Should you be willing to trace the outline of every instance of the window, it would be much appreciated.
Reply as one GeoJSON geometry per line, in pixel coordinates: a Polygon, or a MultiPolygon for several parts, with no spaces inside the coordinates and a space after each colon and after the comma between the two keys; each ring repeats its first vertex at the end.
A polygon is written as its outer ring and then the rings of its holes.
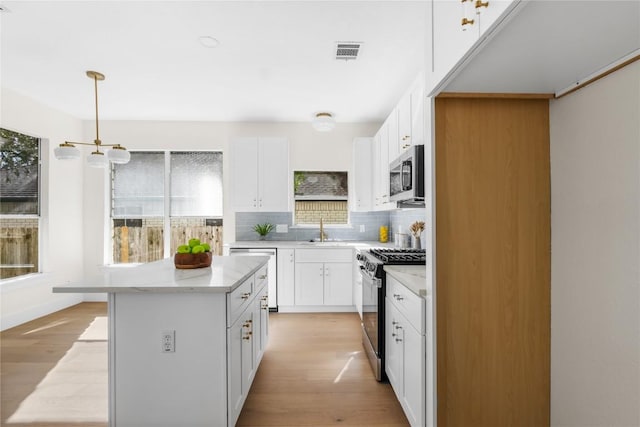
{"type": "Polygon", "coordinates": [[[163,258],[165,253],[174,254],[178,246],[186,243],[189,238],[196,237],[211,244],[213,254],[222,254],[222,190],[222,152],[132,152],[130,162],[126,164],[115,164],[112,168],[112,197],[113,263],[135,263],[156,261],[163,258]]]}
{"type": "Polygon", "coordinates": [[[0,279],[4,279],[37,272],[39,271],[40,186],[39,160],[40,156],[40,139],[0,128],[0,279]]]}
{"type": "Polygon", "coordinates": [[[348,224],[348,185],[347,172],[300,171],[294,171],[295,219],[295,224],[319,224],[321,217],[325,224],[348,224]]]}

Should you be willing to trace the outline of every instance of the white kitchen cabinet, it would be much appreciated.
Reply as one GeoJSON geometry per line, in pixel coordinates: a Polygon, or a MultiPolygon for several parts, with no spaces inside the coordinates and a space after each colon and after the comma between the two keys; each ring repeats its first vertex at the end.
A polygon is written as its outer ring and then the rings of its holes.
{"type": "Polygon", "coordinates": [[[397,139],[396,152],[394,156],[390,156],[390,161],[392,161],[399,156],[399,154],[408,148],[412,143],[412,95],[411,91],[407,91],[401,99],[397,107],[398,135],[397,139]]]}
{"type": "Polygon", "coordinates": [[[295,249],[296,262],[295,267],[295,306],[329,306],[333,307],[353,305],[353,285],[352,280],[353,274],[352,249],[295,249]]]}
{"type": "Polygon", "coordinates": [[[231,158],[232,204],[236,211],[257,211],[276,212],[289,211],[290,190],[289,155],[288,141],[283,138],[246,137],[232,139],[230,147],[231,158]]]}
{"type": "Polygon", "coordinates": [[[387,121],[379,130],[374,139],[373,167],[374,181],[374,210],[389,210],[395,208],[395,203],[390,203],[389,178],[389,154],[388,150],[389,136],[389,122],[387,121]]]}
{"type": "Polygon", "coordinates": [[[392,161],[407,149],[413,145],[424,144],[424,87],[423,74],[420,73],[401,99],[397,107],[398,135],[398,141],[397,152],[395,156],[391,156],[391,149],[389,160],[392,161]]]}
{"type": "Polygon", "coordinates": [[[324,263],[306,262],[296,262],[295,271],[295,305],[301,306],[304,305],[324,305],[324,263]]]}
{"type": "Polygon", "coordinates": [[[402,336],[403,332],[401,318],[400,314],[391,301],[387,296],[385,304],[385,317],[386,321],[385,328],[386,355],[385,360],[385,371],[394,390],[402,390],[402,383],[403,379],[402,370],[403,357],[402,336]]]}
{"type": "Polygon", "coordinates": [[[493,0],[488,2],[487,6],[476,9],[478,18],[478,35],[482,36],[492,24],[498,20],[509,6],[515,1],[511,0],[493,0]]]}
{"type": "Polygon", "coordinates": [[[426,414],[426,350],[425,327],[425,300],[409,290],[391,275],[387,274],[387,294],[385,308],[386,365],[385,370],[392,386],[409,422],[413,426],[425,426],[426,414]]]}
{"type": "Polygon", "coordinates": [[[324,263],[324,297],[323,304],[332,306],[339,305],[353,305],[352,263],[352,261],[340,263],[324,263]]]}
{"type": "Polygon", "coordinates": [[[357,256],[360,250],[354,250],[353,265],[353,298],[354,304],[359,315],[362,321],[363,313],[363,284],[362,275],[360,271],[360,264],[357,259],[357,256]]]}
{"type": "Polygon", "coordinates": [[[401,114],[400,110],[402,106],[402,101],[391,113],[387,118],[385,122],[386,126],[388,130],[387,151],[388,152],[387,159],[387,163],[389,163],[399,156],[400,150],[400,145],[399,128],[401,124],[399,115],[401,114]]]}
{"type": "Polygon", "coordinates": [[[268,290],[266,286],[256,295],[253,308],[254,321],[252,338],[254,339],[254,359],[257,366],[262,359],[269,336],[269,315],[268,290]]]}
{"type": "Polygon", "coordinates": [[[268,281],[267,266],[259,270],[229,295],[228,303],[229,307],[229,313],[228,322],[232,324],[227,328],[227,365],[228,425],[233,426],[236,422],[247,396],[268,342],[269,335],[268,288],[268,281]]]}
{"type": "Polygon", "coordinates": [[[412,88],[410,97],[411,101],[411,115],[410,119],[411,123],[411,137],[409,141],[407,141],[407,147],[400,147],[404,149],[411,145],[425,145],[425,102],[426,102],[424,90],[424,77],[422,72],[417,78],[412,88]]]}
{"type": "Polygon", "coordinates": [[[295,290],[294,286],[295,282],[295,264],[294,249],[278,248],[277,251],[277,285],[278,303],[279,307],[286,306],[291,306],[295,305],[294,294],[295,296],[295,290]]]}
{"type": "Polygon", "coordinates": [[[352,263],[347,263],[297,262],[295,270],[296,277],[295,292],[295,305],[311,305],[315,306],[330,305],[352,305],[352,263]]]}
{"type": "Polygon", "coordinates": [[[461,26],[463,15],[460,0],[431,0],[432,8],[431,20],[433,37],[432,66],[429,77],[432,86],[440,83],[445,76],[456,67],[457,63],[469,52],[472,47],[486,32],[506,11],[515,0],[488,0],[488,6],[475,8],[476,2],[468,1],[468,19],[473,19],[473,24],[461,26]]]}
{"type": "Polygon", "coordinates": [[[433,75],[431,80],[435,82],[440,82],[444,77],[464,55],[471,47],[478,38],[477,24],[468,25],[466,30],[463,30],[461,24],[462,12],[459,0],[450,0],[446,1],[438,0],[432,0],[432,31],[433,35],[432,70],[433,75]]]}
{"type": "Polygon", "coordinates": [[[373,138],[355,138],[353,144],[353,159],[352,163],[353,175],[352,193],[350,190],[351,204],[352,211],[366,212],[372,210],[373,202],[372,204],[373,190],[372,179],[373,175],[372,171],[373,167],[373,138]]]}

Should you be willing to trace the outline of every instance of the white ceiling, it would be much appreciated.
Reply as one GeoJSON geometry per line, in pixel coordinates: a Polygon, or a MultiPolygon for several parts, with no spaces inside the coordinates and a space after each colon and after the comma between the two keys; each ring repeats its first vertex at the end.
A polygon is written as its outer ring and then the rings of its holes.
{"type": "Polygon", "coordinates": [[[0,1],[5,11],[1,13],[1,87],[9,88],[82,119],[92,119],[94,114],[93,82],[85,76],[85,70],[96,70],[106,75],[106,80],[98,83],[100,119],[135,120],[278,121],[309,121],[317,111],[331,111],[338,122],[382,122],[423,65],[426,2],[422,1],[141,1],[0,1]],[[358,60],[346,62],[334,59],[336,41],[364,41],[358,60]],[[199,36],[213,36],[222,43],[216,49],[206,48],[199,43],[199,36]]]}

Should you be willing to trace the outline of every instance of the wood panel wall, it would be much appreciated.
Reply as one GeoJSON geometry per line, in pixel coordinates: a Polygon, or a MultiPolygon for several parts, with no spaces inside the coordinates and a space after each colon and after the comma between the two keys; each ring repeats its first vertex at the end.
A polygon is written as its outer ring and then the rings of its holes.
{"type": "Polygon", "coordinates": [[[443,98],[435,102],[436,214],[437,393],[438,426],[549,426],[550,384],[550,176],[548,99],[443,98]]]}

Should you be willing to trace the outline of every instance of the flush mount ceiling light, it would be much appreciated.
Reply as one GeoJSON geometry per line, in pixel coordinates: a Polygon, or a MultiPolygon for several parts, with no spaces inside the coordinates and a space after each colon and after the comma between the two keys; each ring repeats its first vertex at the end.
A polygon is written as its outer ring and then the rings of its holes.
{"type": "Polygon", "coordinates": [[[312,126],[318,131],[324,131],[322,132],[331,131],[335,126],[335,121],[331,113],[325,112],[316,113],[312,121],[312,126]]]}
{"type": "Polygon", "coordinates": [[[209,36],[200,36],[198,40],[203,47],[210,48],[217,48],[220,44],[220,43],[216,38],[209,36]]]}
{"type": "Polygon", "coordinates": [[[99,138],[98,101],[97,82],[105,79],[104,75],[95,71],[87,71],[85,75],[94,80],[95,102],[95,115],[96,137],[93,143],[73,142],[67,141],[54,149],[54,154],[57,159],[62,160],[75,159],[81,156],[80,150],[74,145],[84,145],[95,146],[95,150],[87,158],[87,165],[98,168],[104,168],[110,162],[120,164],[128,163],[130,159],[130,154],[125,148],[118,144],[103,144],[99,138]],[[107,153],[107,155],[100,151],[100,147],[113,147],[107,153]]]}

